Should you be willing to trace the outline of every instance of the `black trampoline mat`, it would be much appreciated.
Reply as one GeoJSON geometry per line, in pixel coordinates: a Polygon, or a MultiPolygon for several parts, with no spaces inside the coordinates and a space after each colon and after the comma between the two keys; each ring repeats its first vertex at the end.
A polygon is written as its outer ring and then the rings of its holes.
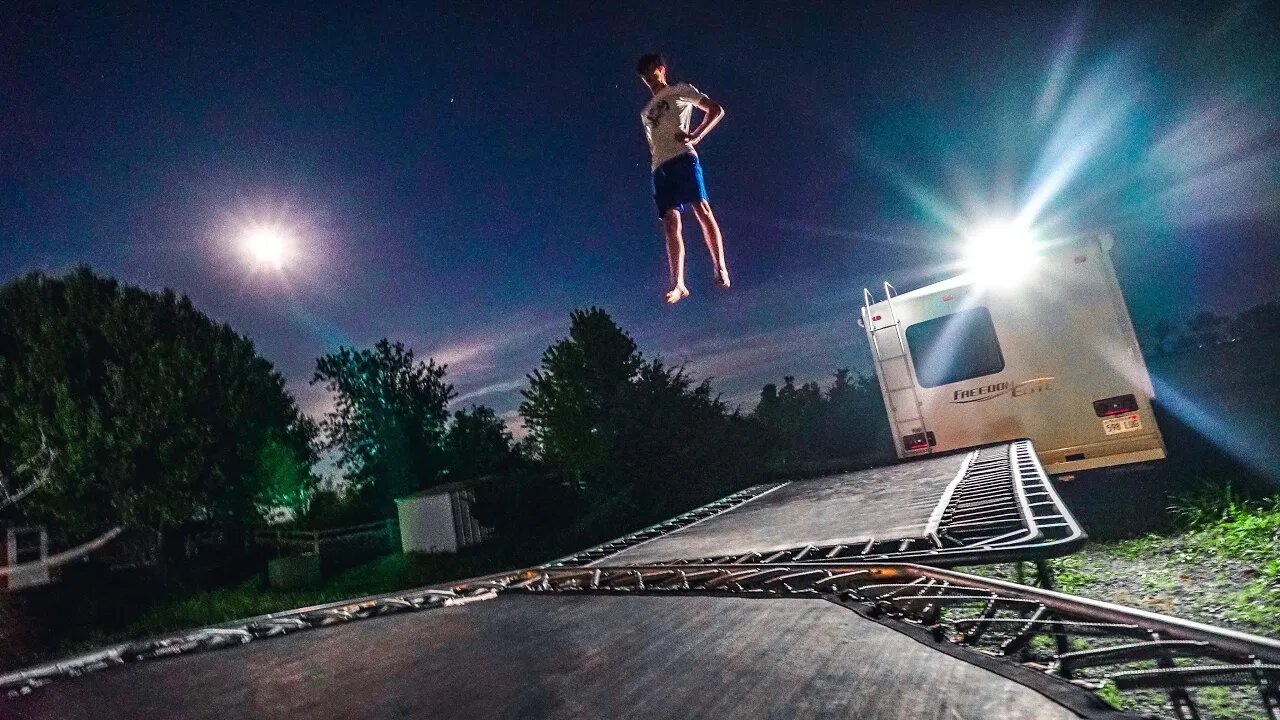
{"type": "Polygon", "coordinates": [[[1025,719],[1052,720],[1081,717],[1032,689],[932,648],[822,599],[756,599],[698,596],[505,595],[473,604],[374,619],[249,643],[245,646],[120,667],[57,682],[21,699],[0,703],[0,715],[31,720],[152,717],[179,720],[227,718],[310,720],[325,718],[674,718],[778,718],[1025,719]]]}
{"type": "Polygon", "coordinates": [[[811,545],[860,544],[872,539],[922,538],[934,509],[942,502],[945,491],[958,474],[968,453],[959,453],[816,479],[792,482],[757,497],[738,507],[591,563],[598,565],[634,565],[671,560],[688,560],[739,555],[751,552],[768,552],[811,545]]]}

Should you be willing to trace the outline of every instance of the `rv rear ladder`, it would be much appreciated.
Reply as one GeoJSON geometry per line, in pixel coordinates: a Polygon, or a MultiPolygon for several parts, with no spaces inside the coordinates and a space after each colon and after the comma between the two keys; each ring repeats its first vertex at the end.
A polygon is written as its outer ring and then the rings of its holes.
{"type": "Polygon", "coordinates": [[[900,445],[905,454],[928,453],[932,445],[931,441],[923,447],[908,447],[904,439],[908,436],[918,434],[929,440],[930,436],[921,410],[922,406],[915,383],[915,374],[899,320],[892,301],[896,289],[886,280],[884,287],[890,322],[879,324],[879,316],[872,316],[871,309],[874,300],[869,290],[864,288],[864,304],[866,328],[879,373],[879,379],[884,389],[884,394],[892,416],[895,443],[900,445]],[[878,334],[893,331],[892,342],[896,347],[884,347],[891,344],[888,339],[882,344],[878,334]],[[906,384],[889,386],[892,378],[904,379],[906,384]],[[908,393],[909,397],[900,402],[894,396],[900,393],[908,393]]]}

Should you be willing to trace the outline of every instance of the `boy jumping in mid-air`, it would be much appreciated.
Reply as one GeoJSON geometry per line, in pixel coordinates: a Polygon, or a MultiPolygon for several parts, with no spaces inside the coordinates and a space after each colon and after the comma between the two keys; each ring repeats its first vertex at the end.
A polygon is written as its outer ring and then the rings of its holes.
{"type": "Polygon", "coordinates": [[[694,148],[724,116],[724,109],[688,83],[668,84],[666,63],[660,54],[645,54],[637,63],[637,73],[654,95],[642,111],[642,119],[652,156],[652,190],[658,213],[664,226],[673,288],[665,294],[665,302],[674,304],[690,294],[683,279],[685,254],[681,230],[681,210],[692,209],[700,225],[715,268],[715,281],[724,288],[731,287],[725,259],[721,232],[709,204],[704,184],[699,158],[694,148]],[[690,132],[691,110],[696,107],[704,113],[698,127],[690,132]]]}

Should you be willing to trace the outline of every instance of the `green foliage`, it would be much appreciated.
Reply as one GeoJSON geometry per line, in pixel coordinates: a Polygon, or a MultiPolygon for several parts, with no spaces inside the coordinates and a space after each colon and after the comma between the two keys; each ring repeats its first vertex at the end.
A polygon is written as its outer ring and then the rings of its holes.
{"type": "MultiPolygon", "coordinates": [[[[299,453],[298,449],[276,438],[269,438],[260,450],[257,471],[261,486],[257,503],[260,514],[264,515],[282,508],[295,517],[306,508],[315,490],[317,479],[312,472],[313,456],[299,453]]],[[[305,418],[304,423],[311,424],[310,420],[305,418]]]]}
{"type": "Polygon", "coordinates": [[[539,369],[532,373],[520,409],[530,433],[527,446],[548,471],[505,478],[480,490],[476,511],[480,521],[511,537],[523,532],[549,538],[567,523],[586,534],[618,532],[688,508],[759,480],[763,464],[746,420],[728,412],[706,381],[697,384],[680,368],[667,367],[661,360],[645,361],[633,340],[603,310],[594,308],[572,312],[568,337],[546,349],[539,369]]]}
{"type": "Polygon", "coordinates": [[[1199,551],[1248,563],[1267,581],[1273,582],[1280,578],[1280,495],[1263,501],[1251,502],[1246,500],[1228,483],[1204,485],[1200,490],[1177,498],[1170,510],[1190,531],[1189,536],[1199,551]]]}
{"type": "Polygon", "coordinates": [[[517,459],[512,437],[502,420],[492,409],[484,406],[474,406],[469,409],[455,412],[446,439],[446,448],[449,474],[453,480],[469,480],[510,470],[517,459]]]}
{"type": "Polygon", "coordinates": [[[606,467],[619,440],[613,418],[626,401],[629,390],[644,361],[633,339],[618,326],[603,309],[590,308],[571,312],[569,337],[549,347],[542,356],[541,367],[529,375],[529,387],[524,391],[520,411],[530,432],[530,440],[541,458],[559,468],[575,481],[582,482],[599,475],[606,467]]]}
{"type": "Polygon", "coordinates": [[[817,383],[809,383],[796,387],[794,377],[785,377],[781,389],[772,384],[765,385],[753,417],[761,426],[761,440],[769,449],[771,466],[784,472],[814,461],[840,459],[864,463],[890,461],[893,456],[893,445],[887,430],[887,421],[878,386],[874,378],[840,369],[834,375],[831,387],[824,392],[817,383]]]}
{"type": "Polygon", "coordinates": [[[625,395],[626,401],[608,421],[609,436],[620,440],[610,453],[608,471],[602,475],[609,492],[629,493],[642,511],[664,515],[683,510],[758,481],[762,463],[752,444],[746,421],[730,413],[706,380],[696,384],[682,369],[665,366],[659,359],[643,363],[625,395]]]}
{"type": "Polygon", "coordinates": [[[386,513],[391,513],[392,500],[439,482],[446,465],[445,443],[449,401],[454,395],[453,387],[444,380],[447,366],[416,360],[412,350],[383,338],[373,349],[359,350],[344,347],[317,360],[313,383],[321,383],[336,396],[336,407],[321,423],[326,448],[339,451],[339,464],[354,489],[365,494],[386,513]]]}
{"type": "Polygon", "coordinates": [[[1173,502],[1168,509],[1171,515],[1186,529],[1203,529],[1225,522],[1229,523],[1249,514],[1252,504],[1229,482],[1202,481],[1199,487],[1191,491],[1174,497],[1173,502]]]}
{"type": "Polygon", "coordinates": [[[377,503],[372,494],[366,490],[352,488],[345,493],[333,488],[323,488],[312,493],[306,506],[295,518],[293,525],[299,529],[310,530],[325,530],[356,525],[387,517],[386,508],[377,503]]]}
{"type": "Polygon", "coordinates": [[[1050,560],[1049,564],[1058,590],[1069,593],[1077,593],[1085,589],[1098,585],[1104,579],[1100,573],[1076,556],[1068,556],[1050,560]]]}
{"type": "Polygon", "coordinates": [[[1114,708],[1123,710],[1129,708],[1132,703],[1131,699],[1115,687],[1114,683],[1107,681],[1096,692],[1097,696],[1114,708]]]}
{"type": "Polygon", "coordinates": [[[9,471],[33,457],[46,439],[55,454],[49,481],[17,508],[27,520],[46,524],[61,542],[97,533],[114,524],[164,530],[193,521],[215,522],[233,530],[252,520],[265,497],[302,493],[310,475],[299,470],[313,461],[314,427],[300,414],[281,377],[244,337],[210,319],[170,290],[155,293],[124,285],[81,268],[61,278],[35,273],[0,287],[0,471],[9,471]]]}

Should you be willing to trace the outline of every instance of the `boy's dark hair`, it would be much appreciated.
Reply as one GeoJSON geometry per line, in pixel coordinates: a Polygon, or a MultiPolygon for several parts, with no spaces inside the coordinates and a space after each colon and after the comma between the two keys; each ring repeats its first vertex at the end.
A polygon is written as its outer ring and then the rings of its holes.
{"type": "Polygon", "coordinates": [[[639,58],[636,65],[636,74],[643,75],[653,68],[665,66],[666,62],[665,58],[659,53],[646,53],[639,58]]]}

